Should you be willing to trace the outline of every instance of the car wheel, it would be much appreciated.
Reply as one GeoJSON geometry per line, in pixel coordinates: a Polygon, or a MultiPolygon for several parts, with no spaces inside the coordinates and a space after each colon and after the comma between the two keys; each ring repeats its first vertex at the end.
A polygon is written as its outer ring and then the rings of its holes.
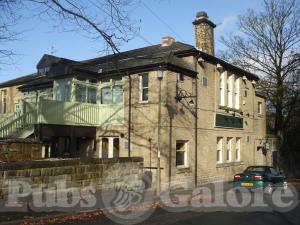
{"type": "Polygon", "coordinates": [[[271,183],[267,183],[265,187],[264,188],[264,193],[267,194],[272,194],[273,192],[273,187],[271,183]]]}

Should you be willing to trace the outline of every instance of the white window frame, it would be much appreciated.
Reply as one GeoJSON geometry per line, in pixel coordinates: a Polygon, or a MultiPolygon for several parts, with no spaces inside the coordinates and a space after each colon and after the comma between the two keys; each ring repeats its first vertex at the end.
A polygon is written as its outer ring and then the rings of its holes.
{"type": "Polygon", "coordinates": [[[235,109],[240,109],[240,92],[241,88],[239,87],[241,86],[240,81],[240,77],[236,77],[235,82],[235,102],[234,100],[235,105],[235,109]]]}
{"type": "Polygon", "coordinates": [[[218,82],[220,82],[219,86],[220,84],[219,89],[220,89],[219,92],[220,95],[219,96],[220,100],[219,98],[219,105],[224,106],[225,106],[225,78],[226,72],[222,72],[220,75],[220,81],[218,82]]]}
{"type": "Polygon", "coordinates": [[[68,79],[68,78],[66,79],[61,79],[55,80],[55,89],[54,96],[55,100],[65,102],[71,102],[72,98],[72,79],[68,79]],[[59,89],[61,93],[60,94],[61,96],[58,95],[58,93],[59,89]],[[66,95],[67,94],[69,95],[66,95]]]}
{"type": "Polygon", "coordinates": [[[259,101],[258,104],[258,114],[261,115],[262,115],[262,102],[259,101]]]}
{"type": "Polygon", "coordinates": [[[101,105],[118,104],[123,104],[124,100],[124,85],[122,81],[122,78],[117,79],[119,80],[115,79],[109,79],[109,81],[102,81],[99,86],[98,88],[97,95],[97,100],[101,105]],[[115,102],[114,99],[114,91],[116,87],[120,87],[122,92],[122,96],[121,99],[123,99],[119,102],[115,102]],[[110,102],[104,104],[103,101],[103,95],[102,90],[106,88],[109,88],[110,90],[110,102]]]}
{"type": "Polygon", "coordinates": [[[85,104],[98,104],[99,99],[99,95],[101,95],[101,89],[99,89],[99,85],[98,85],[97,81],[92,82],[88,80],[82,81],[78,79],[73,79],[71,89],[71,98],[70,96],[71,101],[77,102],[85,104]],[[77,93],[76,94],[77,89],[77,85],[81,86],[84,90],[85,96],[84,101],[80,102],[81,101],[77,101],[76,97],[77,93]],[[94,89],[96,92],[96,101],[95,103],[89,102],[89,89],[94,89]]]}
{"type": "Polygon", "coordinates": [[[226,160],[227,162],[231,162],[232,160],[232,137],[228,137],[227,139],[226,148],[226,160]]]}
{"type": "Polygon", "coordinates": [[[229,108],[233,108],[233,84],[234,76],[233,74],[227,77],[227,105],[229,108]]]}
{"type": "MultiPolygon", "coordinates": [[[[103,148],[102,143],[103,139],[108,139],[108,158],[114,158],[114,141],[115,139],[119,139],[119,145],[120,143],[120,138],[116,136],[109,137],[105,136],[101,137],[100,136],[99,147],[99,158],[102,158],[102,150],[103,152],[102,146],[103,148]]],[[[120,144],[119,146],[119,155],[120,153],[120,144]]]]}
{"type": "Polygon", "coordinates": [[[217,150],[216,154],[217,152],[216,156],[217,156],[216,158],[216,162],[219,164],[223,162],[223,137],[217,137],[217,150]],[[219,157],[219,161],[218,159],[219,157]]]}
{"type": "Polygon", "coordinates": [[[140,74],[139,77],[139,102],[142,103],[148,103],[149,99],[149,73],[142,73],[144,74],[140,74]],[[148,79],[148,85],[147,87],[143,87],[143,75],[147,75],[148,79]],[[148,97],[147,100],[143,100],[143,90],[146,89],[147,89],[148,93],[148,97]]]}
{"type": "Polygon", "coordinates": [[[49,72],[50,70],[50,66],[47,67],[39,68],[38,71],[39,74],[45,74],[49,72]]]}
{"type": "Polygon", "coordinates": [[[188,167],[188,141],[186,140],[176,140],[176,145],[177,147],[177,143],[184,143],[184,150],[178,150],[176,146],[176,150],[175,148],[176,152],[175,157],[176,157],[178,151],[182,151],[180,152],[184,151],[184,165],[177,165],[176,163],[176,167],[179,168],[184,168],[188,167]]]}
{"type": "Polygon", "coordinates": [[[20,102],[18,101],[14,101],[14,112],[19,112],[20,110],[20,102]]]}
{"type": "Polygon", "coordinates": [[[5,89],[6,90],[1,90],[1,106],[0,111],[1,109],[1,114],[6,114],[7,112],[7,90],[5,89]]]}
{"type": "Polygon", "coordinates": [[[177,78],[179,82],[184,82],[185,78],[185,75],[182,73],[178,73],[178,78],[177,78]],[[182,78],[182,79],[181,80],[181,78],[182,78]]]}
{"type": "Polygon", "coordinates": [[[241,161],[241,139],[242,138],[238,137],[236,139],[236,160],[237,162],[241,161]]]}

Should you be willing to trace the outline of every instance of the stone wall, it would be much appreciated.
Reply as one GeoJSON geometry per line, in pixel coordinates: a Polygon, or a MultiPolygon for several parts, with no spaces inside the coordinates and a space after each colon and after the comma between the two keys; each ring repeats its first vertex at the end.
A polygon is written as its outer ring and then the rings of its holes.
{"type": "Polygon", "coordinates": [[[21,162],[7,163],[0,164],[0,199],[7,199],[9,189],[6,183],[8,180],[27,181],[31,182],[31,187],[35,187],[43,185],[43,189],[55,187],[57,179],[64,179],[66,182],[66,188],[75,187],[83,188],[92,185],[96,190],[100,190],[109,176],[109,181],[115,182],[122,186],[125,182],[123,177],[132,176],[137,180],[143,176],[143,158],[134,157],[132,158],[104,159],[89,159],[85,160],[75,159],[62,160],[21,162]]]}
{"type": "Polygon", "coordinates": [[[18,139],[14,140],[6,140],[0,141],[0,161],[7,162],[21,161],[28,160],[36,160],[41,159],[43,158],[42,149],[42,143],[34,141],[27,139],[16,140],[18,139]]]}

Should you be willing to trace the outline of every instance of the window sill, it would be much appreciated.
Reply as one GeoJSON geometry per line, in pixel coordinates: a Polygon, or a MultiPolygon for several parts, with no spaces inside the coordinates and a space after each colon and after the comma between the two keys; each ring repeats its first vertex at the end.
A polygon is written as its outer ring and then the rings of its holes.
{"type": "Polygon", "coordinates": [[[226,167],[237,166],[244,165],[243,161],[238,161],[234,162],[230,162],[222,163],[217,163],[216,168],[222,168],[226,167]]]}
{"type": "MultiPolygon", "coordinates": [[[[244,130],[244,128],[228,127],[216,126],[215,127],[215,128],[226,129],[240,130],[244,130]]],[[[221,162],[220,164],[222,164],[221,162]]]]}
{"type": "Polygon", "coordinates": [[[181,172],[190,172],[190,167],[188,166],[176,166],[177,170],[181,172]]]}
{"type": "Polygon", "coordinates": [[[149,101],[139,101],[140,104],[145,104],[149,103],[149,101]]]}
{"type": "Polygon", "coordinates": [[[220,105],[217,107],[220,109],[222,109],[228,112],[236,112],[242,115],[243,113],[244,112],[240,109],[238,109],[226,106],[220,105]]]}

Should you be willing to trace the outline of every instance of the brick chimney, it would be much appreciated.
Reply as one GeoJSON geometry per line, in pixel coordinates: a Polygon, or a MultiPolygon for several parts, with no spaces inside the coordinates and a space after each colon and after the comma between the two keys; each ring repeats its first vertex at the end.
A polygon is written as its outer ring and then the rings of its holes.
{"type": "Polygon", "coordinates": [[[211,55],[214,55],[215,51],[214,50],[214,29],[216,26],[213,22],[209,20],[207,13],[202,11],[197,13],[195,21],[193,23],[195,27],[196,43],[196,47],[202,51],[211,55]]]}
{"type": "Polygon", "coordinates": [[[164,47],[172,45],[175,41],[175,39],[174,38],[170,36],[165,36],[167,37],[163,37],[162,40],[161,46],[164,47]]]}

